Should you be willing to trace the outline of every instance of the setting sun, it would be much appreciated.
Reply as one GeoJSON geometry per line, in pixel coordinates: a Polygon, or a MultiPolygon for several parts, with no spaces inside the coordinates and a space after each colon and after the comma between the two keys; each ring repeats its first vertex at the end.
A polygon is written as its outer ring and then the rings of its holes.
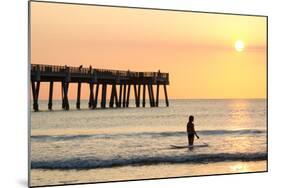
{"type": "Polygon", "coordinates": [[[243,41],[239,40],[238,39],[235,43],[235,49],[239,52],[243,51],[245,46],[243,41]]]}

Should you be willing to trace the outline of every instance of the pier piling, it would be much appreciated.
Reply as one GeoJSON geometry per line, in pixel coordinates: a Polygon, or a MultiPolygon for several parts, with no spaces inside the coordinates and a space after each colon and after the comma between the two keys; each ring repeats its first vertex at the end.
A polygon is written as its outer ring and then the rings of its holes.
{"type": "Polygon", "coordinates": [[[96,84],[96,91],[95,95],[94,104],[93,108],[97,108],[98,98],[99,88],[99,84],[96,84]]]}
{"type": "Polygon", "coordinates": [[[142,106],[145,107],[146,101],[145,102],[146,98],[145,95],[146,97],[146,86],[147,85],[143,84],[143,99],[142,106]]]}
{"type": "Polygon", "coordinates": [[[152,107],[155,107],[155,103],[154,96],[153,86],[151,85],[150,84],[151,95],[152,107]]]}
{"type": "Polygon", "coordinates": [[[159,104],[159,84],[157,84],[156,89],[156,104],[155,104],[157,108],[159,104]]]}
{"type": "Polygon", "coordinates": [[[78,82],[77,89],[77,95],[76,108],[79,109],[80,109],[80,104],[81,90],[81,82],[78,82]]]}
{"type": "Polygon", "coordinates": [[[137,96],[138,96],[137,100],[136,107],[140,107],[140,100],[141,88],[141,84],[138,84],[138,92],[137,96]]]}
{"type": "Polygon", "coordinates": [[[93,93],[94,85],[91,81],[89,84],[90,91],[89,98],[88,107],[92,109],[93,108],[94,94],[93,93]]]}
{"type": "Polygon", "coordinates": [[[168,97],[167,93],[166,84],[162,85],[164,86],[164,90],[165,96],[166,105],[168,108],[169,104],[168,97]]]}
{"type": "Polygon", "coordinates": [[[126,84],[124,84],[123,87],[124,88],[123,91],[123,107],[126,107],[126,84]]]}
{"type": "Polygon", "coordinates": [[[101,104],[101,108],[106,108],[106,96],[107,88],[107,84],[102,84],[102,95],[101,104]]]}
{"type": "Polygon", "coordinates": [[[119,96],[118,107],[121,108],[122,100],[122,87],[123,89],[122,84],[120,84],[119,89],[119,96]]]}
{"type": "Polygon", "coordinates": [[[40,81],[34,82],[36,81],[32,81],[32,86],[33,102],[33,107],[34,111],[39,111],[38,99],[40,87],[40,81]]]}
{"type": "Polygon", "coordinates": [[[49,97],[48,106],[48,110],[52,110],[52,105],[53,91],[53,81],[50,82],[49,91],[49,97]]]}
{"type": "Polygon", "coordinates": [[[115,95],[116,90],[115,92],[116,87],[113,85],[112,84],[111,94],[110,98],[109,107],[112,108],[114,107],[115,95]]]}
{"type": "Polygon", "coordinates": [[[65,81],[62,82],[63,92],[63,109],[65,110],[69,110],[69,107],[68,94],[69,83],[65,81]]]}
{"type": "Polygon", "coordinates": [[[130,89],[131,85],[129,83],[128,88],[127,96],[126,103],[126,107],[130,107],[129,106],[130,92],[130,89]]]}
{"type": "Polygon", "coordinates": [[[118,97],[116,84],[113,84],[113,96],[114,102],[113,102],[115,105],[115,107],[118,107],[119,102],[118,101],[118,97]]]}

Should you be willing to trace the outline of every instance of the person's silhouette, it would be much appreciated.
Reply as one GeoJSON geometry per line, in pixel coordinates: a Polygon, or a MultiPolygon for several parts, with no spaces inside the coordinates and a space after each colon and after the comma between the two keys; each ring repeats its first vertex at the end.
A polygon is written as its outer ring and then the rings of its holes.
{"type": "Polygon", "coordinates": [[[193,122],[194,120],[194,116],[190,115],[192,116],[189,116],[189,120],[187,124],[187,130],[188,144],[189,146],[193,146],[194,140],[194,136],[198,137],[196,138],[199,139],[199,137],[196,132],[194,126],[193,122]]]}

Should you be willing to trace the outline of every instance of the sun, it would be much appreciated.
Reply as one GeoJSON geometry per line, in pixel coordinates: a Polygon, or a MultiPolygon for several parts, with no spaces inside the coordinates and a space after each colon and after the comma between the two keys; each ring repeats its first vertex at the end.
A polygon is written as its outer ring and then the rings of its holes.
{"type": "Polygon", "coordinates": [[[236,51],[241,52],[244,50],[245,46],[243,41],[241,40],[237,40],[235,43],[235,47],[236,51]]]}

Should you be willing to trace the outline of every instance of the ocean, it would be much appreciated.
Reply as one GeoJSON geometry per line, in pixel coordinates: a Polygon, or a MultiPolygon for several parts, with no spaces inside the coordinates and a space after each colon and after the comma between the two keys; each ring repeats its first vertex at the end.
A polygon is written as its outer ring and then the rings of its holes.
{"type": "MultiPolygon", "coordinates": [[[[117,109],[99,109],[91,110],[87,109],[87,100],[82,101],[80,110],[75,110],[75,101],[70,101],[70,111],[61,111],[61,101],[54,101],[54,111],[47,111],[47,101],[39,101],[40,112],[31,112],[31,186],[52,185],[128,180],[203,175],[262,171],[267,171],[267,123],[266,114],[267,108],[265,99],[228,99],[180,100],[170,100],[170,107],[165,107],[164,101],[160,100],[160,107],[156,108],[142,107],[138,108],[134,107],[117,109]],[[193,115],[195,127],[200,138],[195,140],[195,144],[201,144],[208,143],[208,147],[190,149],[174,149],[169,145],[182,145],[187,144],[186,127],[189,115],[193,115]]],[[[133,99],[129,106],[135,106],[133,99]]]]}

